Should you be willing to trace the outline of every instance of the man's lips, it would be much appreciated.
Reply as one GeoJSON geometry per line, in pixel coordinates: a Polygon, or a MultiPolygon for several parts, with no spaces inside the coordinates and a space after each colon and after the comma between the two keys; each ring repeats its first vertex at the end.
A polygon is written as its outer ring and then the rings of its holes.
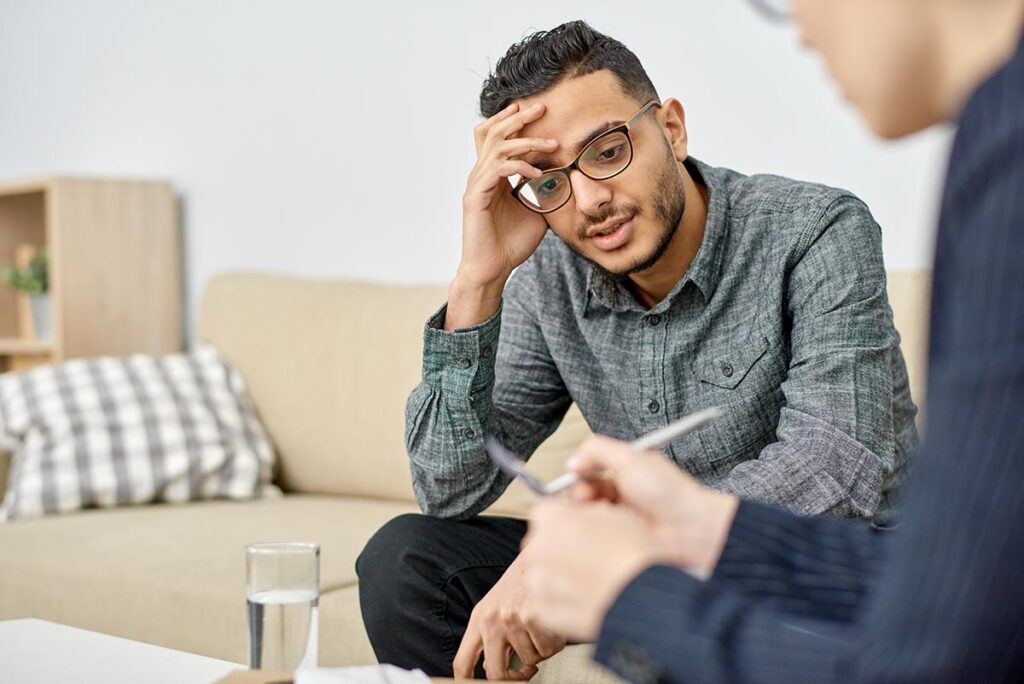
{"type": "Polygon", "coordinates": [[[615,222],[607,222],[603,225],[591,229],[587,235],[593,245],[602,251],[613,251],[623,246],[631,237],[634,224],[634,217],[630,216],[624,220],[620,219],[615,222]]]}
{"type": "Polygon", "coordinates": [[[631,219],[632,219],[632,216],[626,216],[624,217],[619,217],[615,219],[607,221],[598,226],[591,227],[587,230],[586,235],[589,238],[593,238],[603,234],[609,234],[631,219]]]}

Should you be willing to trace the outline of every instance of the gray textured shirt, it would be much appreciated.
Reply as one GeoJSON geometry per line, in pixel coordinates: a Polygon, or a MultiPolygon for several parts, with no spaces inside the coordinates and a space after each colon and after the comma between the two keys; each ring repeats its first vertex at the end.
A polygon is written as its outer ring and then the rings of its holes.
{"type": "Polygon", "coordinates": [[[880,229],[861,200],[844,191],[769,175],[746,176],[691,160],[687,167],[709,193],[707,222],[702,243],[686,273],[664,300],[646,310],[621,283],[607,277],[550,233],[508,282],[500,311],[479,326],[445,333],[445,307],[428,320],[424,338],[423,380],[407,401],[406,436],[416,496],[426,514],[462,518],[477,514],[499,497],[510,480],[489,461],[481,442],[488,432],[525,457],[554,431],[574,400],[593,431],[629,441],[688,413],[711,406],[723,406],[724,418],[666,449],[673,460],[705,484],[750,499],[783,505],[803,514],[831,513],[889,524],[907,457],[917,447],[916,413],[886,291],[880,229]]]}

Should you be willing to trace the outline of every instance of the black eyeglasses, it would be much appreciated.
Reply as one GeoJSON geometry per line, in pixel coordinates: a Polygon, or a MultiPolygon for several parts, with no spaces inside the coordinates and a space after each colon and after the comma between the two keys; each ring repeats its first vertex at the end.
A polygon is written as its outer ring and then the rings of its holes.
{"type": "Polygon", "coordinates": [[[660,103],[652,99],[624,123],[600,134],[589,142],[568,166],[547,170],[538,179],[523,179],[515,184],[512,193],[520,203],[532,211],[543,214],[554,212],[566,204],[572,196],[570,173],[574,169],[594,180],[607,180],[625,171],[633,159],[633,148],[629,132],[632,125],[652,107],[660,107],[660,103]]]}
{"type": "Polygon", "coordinates": [[[791,17],[791,4],[790,0],[748,0],[761,14],[774,21],[788,21],[791,17]]]}

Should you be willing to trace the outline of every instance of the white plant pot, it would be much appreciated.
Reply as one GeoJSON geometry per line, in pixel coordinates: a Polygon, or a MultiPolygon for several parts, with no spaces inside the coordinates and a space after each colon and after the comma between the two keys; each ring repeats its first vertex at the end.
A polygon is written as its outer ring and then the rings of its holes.
{"type": "Polygon", "coordinates": [[[51,314],[50,299],[49,293],[43,293],[39,294],[30,294],[30,304],[36,338],[42,341],[51,341],[53,335],[51,314]]]}

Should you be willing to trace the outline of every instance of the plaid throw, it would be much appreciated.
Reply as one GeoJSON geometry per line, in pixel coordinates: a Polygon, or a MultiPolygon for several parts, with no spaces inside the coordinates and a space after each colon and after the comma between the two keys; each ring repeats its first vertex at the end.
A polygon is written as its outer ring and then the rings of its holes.
{"type": "Polygon", "coordinates": [[[193,354],[158,357],[138,355],[127,358],[100,358],[73,361],[0,377],[0,448],[13,452],[7,491],[0,509],[0,521],[82,509],[162,501],[173,502],[215,498],[243,499],[279,494],[272,481],[274,457],[272,447],[256,416],[241,376],[209,346],[200,346],[193,354]]]}

